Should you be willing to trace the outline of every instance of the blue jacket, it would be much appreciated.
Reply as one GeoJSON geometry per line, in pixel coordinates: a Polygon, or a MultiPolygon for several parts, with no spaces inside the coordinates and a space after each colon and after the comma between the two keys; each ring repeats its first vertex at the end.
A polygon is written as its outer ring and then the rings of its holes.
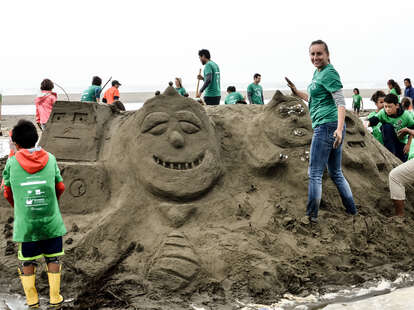
{"type": "Polygon", "coordinates": [[[405,87],[404,96],[407,97],[408,97],[412,99],[414,103],[414,88],[412,87],[407,87],[406,89],[405,87]]]}

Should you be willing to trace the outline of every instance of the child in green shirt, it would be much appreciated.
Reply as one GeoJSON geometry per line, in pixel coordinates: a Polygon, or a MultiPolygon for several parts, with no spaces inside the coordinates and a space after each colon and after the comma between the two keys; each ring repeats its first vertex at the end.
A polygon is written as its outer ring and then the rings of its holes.
{"type": "Polygon", "coordinates": [[[404,128],[414,129],[414,120],[413,116],[410,112],[402,110],[399,104],[397,95],[389,94],[384,97],[384,109],[380,110],[376,116],[369,118],[369,126],[376,126],[381,121],[382,125],[381,129],[384,146],[392,153],[404,162],[407,160],[407,154],[409,153],[412,137],[410,134],[408,138],[406,133],[401,134],[400,130],[404,128]]]}
{"type": "Polygon", "coordinates": [[[34,123],[21,119],[12,131],[12,141],[16,145],[17,153],[8,159],[3,173],[4,187],[4,196],[14,208],[14,218],[13,241],[19,242],[18,258],[22,261],[23,270],[18,269],[20,277],[26,297],[26,302],[30,308],[39,308],[39,299],[35,285],[35,268],[37,259],[44,257],[47,265],[50,294],[50,307],[59,307],[63,302],[63,298],[60,294],[60,275],[61,268],[58,257],[64,254],[62,243],[62,236],[66,234],[66,231],[59,208],[58,199],[65,189],[55,157],[41,148],[36,146],[38,136],[34,123]]]}
{"type": "MultiPolygon", "coordinates": [[[[373,101],[377,107],[376,111],[371,112],[368,116],[368,120],[369,119],[377,115],[384,107],[384,99],[386,95],[384,92],[379,90],[374,93],[371,97],[371,101],[373,101]]],[[[382,128],[382,124],[380,121],[377,125],[372,127],[372,133],[375,139],[376,139],[382,144],[384,144],[382,137],[381,126],[382,128]]]]}
{"type": "Polygon", "coordinates": [[[363,103],[362,98],[360,95],[359,89],[358,88],[354,88],[353,93],[354,91],[353,100],[353,109],[354,113],[356,113],[358,117],[361,109],[361,104],[363,110],[363,103]]]}

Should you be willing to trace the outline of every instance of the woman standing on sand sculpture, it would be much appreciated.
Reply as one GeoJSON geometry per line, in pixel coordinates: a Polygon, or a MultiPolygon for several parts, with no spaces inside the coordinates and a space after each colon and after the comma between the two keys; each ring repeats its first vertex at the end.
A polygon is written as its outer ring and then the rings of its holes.
{"type": "Polygon", "coordinates": [[[318,211],[322,196],[322,177],[326,166],[331,178],[337,187],[344,205],[348,214],[355,215],[357,212],[350,187],[342,172],[341,166],[342,154],[342,143],[345,136],[345,103],[340,76],[330,63],[328,46],[323,40],[318,40],[311,43],[309,50],[311,63],[317,68],[314,73],[312,82],[308,87],[308,93],[303,92],[298,90],[292,82],[287,78],[288,85],[293,93],[309,103],[310,115],[314,132],[312,139],[310,152],[309,175],[308,199],[305,222],[317,222],[318,211]]]}

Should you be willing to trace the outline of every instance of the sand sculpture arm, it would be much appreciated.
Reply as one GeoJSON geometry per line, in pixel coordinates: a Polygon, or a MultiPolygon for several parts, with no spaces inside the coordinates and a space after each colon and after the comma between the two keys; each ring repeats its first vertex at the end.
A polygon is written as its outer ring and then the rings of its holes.
{"type": "Polygon", "coordinates": [[[208,73],[204,78],[204,83],[201,89],[200,90],[200,94],[206,89],[211,82],[212,80],[212,73],[208,73]]]}

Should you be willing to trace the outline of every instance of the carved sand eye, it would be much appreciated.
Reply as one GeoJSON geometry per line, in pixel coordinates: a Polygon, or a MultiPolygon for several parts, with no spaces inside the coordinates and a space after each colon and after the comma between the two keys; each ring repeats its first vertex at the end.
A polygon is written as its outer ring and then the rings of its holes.
{"type": "Polygon", "coordinates": [[[164,133],[168,128],[168,123],[161,123],[156,125],[149,130],[146,132],[148,132],[154,135],[160,135],[164,133]]]}
{"type": "Polygon", "coordinates": [[[163,133],[167,130],[168,126],[169,116],[167,113],[161,112],[154,112],[147,115],[144,120],[141,127],[141,132],[144,133],[148,132],[154,135],[159,135],[163,133]]]}
{"type": "Polygon", "coordinates": [[[192,123],[192,122],[182,120],[182,121],[179,122],[181,128],[185,133],[189,134],[193,134],[199,131],[200,131],[200,129],[197,125],[192,123]]]}

